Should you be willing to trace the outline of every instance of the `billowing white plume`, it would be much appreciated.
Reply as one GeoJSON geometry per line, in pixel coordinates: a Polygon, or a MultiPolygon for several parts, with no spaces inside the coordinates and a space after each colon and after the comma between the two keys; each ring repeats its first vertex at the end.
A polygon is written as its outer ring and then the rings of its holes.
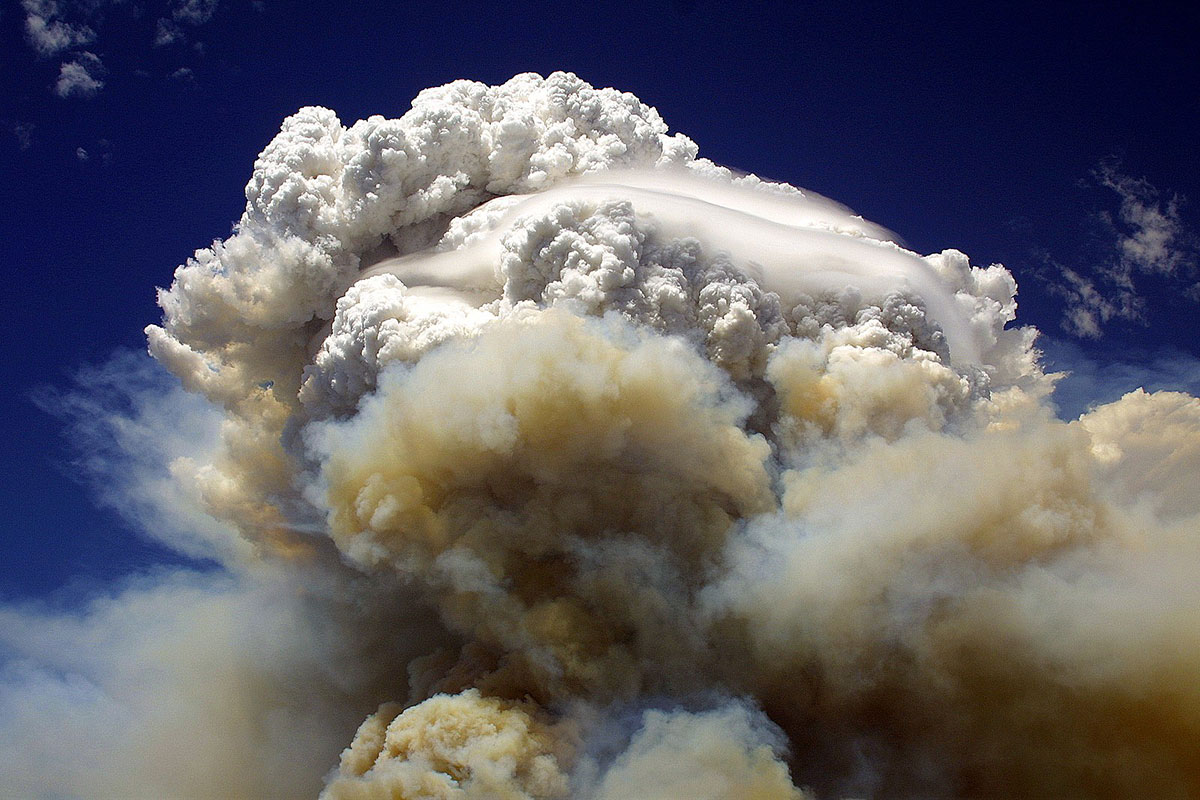
{"type": "MultiPolygon", "coordinates": [[[[1067,424],[1053,418],[1031,328],[1014,327],[1016,282],[1002,266],[976,267],[954,249],[922,257],[832,200],[715,166],[636,98],[562,74],[519,76],[496,88],[463,80],[421,93],[401,119],[370,118],[345,128],[330,110],[302,109],[258,158],[235,234],[195,254],[160,295],[164,323],[147,329],[152,355],[224,413],[222,450],[175,472],[208,509],[249,543],[228,569],[269,576],[272,598],[294,584],[308,610],[265,613],[263,627],[319,618],[324,632],[279,663],[358,665],[334,678],[297,677],[313,700],[247,705],[303,742],[383,703],[327,762],[277,747],[282,734],[243,736],[246,750],[211,783],[227,796],[286,795],[300,787],[334,798],[669,798],[1198,796],[1200,787],[1200,507],[1195,496],[1200,401],[1185,395],[1135,393],[1067,424]]],[[[254,675],[264,687],[291,680],[283,667],[254,675]]]]}

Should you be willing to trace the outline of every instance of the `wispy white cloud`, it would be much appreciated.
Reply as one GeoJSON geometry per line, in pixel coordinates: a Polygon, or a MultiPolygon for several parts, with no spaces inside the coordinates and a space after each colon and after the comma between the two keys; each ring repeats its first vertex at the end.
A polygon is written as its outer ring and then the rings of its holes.
{"type": "Polygon", "coordinates": [[[188,24],[197,25],[208,22],[212,17],[218,5],[217,0],[177,0],[172,5],[172,17],[177,20],[188,24]]]}
{"type": "Polygon", "coordinates": [[[1194,255],[1188,235],[1179,213],[1182,198],[1176,194],[1166,198],[1145,179],[1137,179],[1122,173],[1118,162],[1110,160],[1102,163],[1092,175],[1100,185],[1113,191],[1121,201],[1117,216],[1105,215],[1116,238],[1117,258],[1108,268],[1107,275],[1114,283],[1132,288],[1134,273],[1176,275],[1194,255]]]}
{"type": "Polygon", "coordinates": [[[227,561],[242,553],[244,546],[235,533],[206,514],[189,478],[194,464],[211,460],[217,447],[220,414],[202,398],[184,391],[175,381],[163,375],[145,354],[121,351],[106,362],[77,372],[72,390],[56,393],[42,392],[33,397],[37,405],[63,422],[73,449],[70,472],[91,488],[95,497],[104,506],[122,515],[130,527],[189,557],[227,561]]]}
{"type": "Polygon", "coordinates": [[[154,45],[158,47],[185,41],[187,37],[182,26],[199,26],[210,21],[218,6],[217,0],[175,0],[170,5],[168,13],[157,21],[154,45]]]}
{"type": "MultiPolygon", "coordinates": [[[[127,13],[137,17],[147,14],[153,21],[157,16],[151,41],[154,47],[189,43],[189,29],[209,23],[218,9],[218,0],[159,0],[145,8],[139,4],[132,6],[124,0],[21,0],[26,38],[30,47],[42,57],[61,57],[60,74],[52,88],[61,97],[84,97],[94,95],[104,87],[103,73],[96,54],[82,50],[105,36],[104,24],[110,13],[124,6],[127,13]]],[[[197,53],[204,53],[202,42],[190,42],[197,53]]]]}
{"type": "Polygon", "coordinates": [[[184,38],[184,33],[177,23],[170,19],[166,18],[162,18],[157,21],[155,32],[154,46],[159,47],[171,44],[184,38]]]}
{"type": "Polygon", "coordinates": [[[64,98],[93,96],[103,88],[104,83],[101,77],[104,71],[102,62],[95,54],[85,51],[77,55],[75,60],[63,63],[54,90],[58,96],[64,98]]]}
{"type": "Polygon", "coordinates": [[[1067,301],[1063,325],[1066,330],[1078,336],[1089,338],[1097,338],[1101,335],[1103,326],[1114,318],[1134,320],[1141,317],[1144,302],[1129,288],[1117,287],[1106,293],[1103,286],[1098,287],[1095,281],[1080,272],[1060,264],[1055,264],[1061,272],[1061,282],[1055,288],[1067,301]]]}
{"type": "Polygon", "coordinates": [[[1148,277],[1167,281],[1182,294],[1200,301],[1200,284],[1194,283],[1198,251],[1196,237],[1181,218],[1182,197],[1176,194],[1166,195],[1144,178],[1135,178],[1123,172],[1119,161],[1107,158],[1091,173],[1089,184],[1111,191],[1117,203],[1116,209],[1103,211],[1097,216],[1101,226],[1104,251],[1095,263],[1086,267],[1068,265],[1046,258],[1052,270],[1051,289],[1067,301],[1063,327],[1071,334],[1086,338],[1098,338],[1107,324],[1115,320],[1145,322],[1148,311],[1143,284],[1148,277]]]}
{"type": "Polygon", "coordinates": [[[67,22],[61,19],[63,8],[54,0],[24,0],[23,7],[26,13],[25,27],[28,40],[32,47],[42,56],[52,56],[74,47],[86,44],[94,40],[95,32],[87,25],[67,22]]]}
{"type": "Polygon", "coordinates": [[[33,140],[33,133],[35,126],[31,123],[16,122],[11,124],[11,130],[17,141],[18,149],[22,151],[28,150],[32,146],[33,140]]]}

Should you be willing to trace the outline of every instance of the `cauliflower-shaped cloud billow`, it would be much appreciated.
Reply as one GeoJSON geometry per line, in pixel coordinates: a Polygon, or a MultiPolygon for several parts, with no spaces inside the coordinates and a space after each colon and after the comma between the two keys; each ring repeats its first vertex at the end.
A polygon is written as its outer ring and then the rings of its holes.
{"type": "Polygon", "coordinates": [[[715,166],[638,98],[558,73],[518,76],[498,87],[463,80],[420,93],[403,117],[343,124],[329,109],[306,108],[289,118],[255,164],[233,235],[196,252],[159,296],[164,320],[147,330],[152,355],[222,411],[223,448],[177,472],[208,511],[239,532],[251,557],[287,575],[338,574],[339,665],[356,658],[393,677],[388,694],[338,686],[363,723],[334,772],[335,753],[312,776],[330,798],[424,798],[1192,796],[1200,793],[1199,637],[1200,511],[1188,491],[1200,418],[1187,395],[1135,393],[1070,423],[1053,418],[1033,328],[1017,326],[1016,281],[1002,265],[976,266],[959,250],[914,254],[886,229],[819,195],[715,166]]]}

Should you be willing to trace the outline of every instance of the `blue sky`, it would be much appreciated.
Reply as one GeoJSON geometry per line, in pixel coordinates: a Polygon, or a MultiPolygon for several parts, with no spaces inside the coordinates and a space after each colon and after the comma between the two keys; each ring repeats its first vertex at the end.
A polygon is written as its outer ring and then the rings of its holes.
{"type": "Polygon", "coordinates": [[[244,202],[241,193],[254,159],[287,114],[304,105],[328,105],[346,122],[373,114],[400,116],[418,90],[462,77],[496,84],[522,71],[572,70],[591,83],[634,92],[719,163],[819,191],[898,232],[918,252],[960,248],[978,264],[1003,262],[1020,281],[1020,321],[1042,329],[1052,361],[1077,372],[1058,398],[1064,415],[1136,387],[1200,389],[1194,295],[1200,187],[1194,148],[1200,128],[1200,64],[1194,56],[1200,13],[1173,5],[1140,11],[1114,5],[1006,6],[764,6],[690,2],[630,4],[525,4],[497,9],[449,4],[59,1],[5,4],[0,15],[0,162],[9,192],[3,227],[9,303],[0,340],[9,375],[1,392],[4,533],[0,534],[0,598],[79,597],[112,578],[176,556],[141,539],[114,511],[102,507],[78,460],[103,444],[81,439],[67,416],[96,417],[103,405],[63,404],[64,392],[105,399],[103,365],[116,350],[143,350],[142,327],[159,319],[153,292],[195,248],[227,235],[244,202]],[[1063,325],[1069,319],[1071,275],[1093,287],[1097,328],[1090,337],[1063,325]],[[1129,247],[1156,242],[1153,253],[1129,247]]]}

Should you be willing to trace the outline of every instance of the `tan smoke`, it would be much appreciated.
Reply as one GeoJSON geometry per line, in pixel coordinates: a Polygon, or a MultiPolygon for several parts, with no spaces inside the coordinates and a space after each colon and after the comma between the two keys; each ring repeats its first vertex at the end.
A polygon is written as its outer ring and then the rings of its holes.
{"type": "Polygon", "coordinates": [[[739,427],[748,409],[744,401],[726,395],[720,372],[678,341],[642,335],[615,319],[599,324],[551,312],[491,327],[467,347],[447,347],[381,384],[375,396],[350,422],[324,426],[318,435],[332,535],[344,552],[366,565],[384,563],[430,588],[451,628],[507,655],[507,669],[531,676],[518,690],[545,699],[595,690],[630,697],[662,678],[660,661],[688,657],[687,630],[678,630],[676,597],[657,593],[659,585],[685,596],[720,550],[733,521],[772,507],[766,440],[739,427]],[[629,558],[648,574],[631,587],[629,558]]]}
{"type": "Polygon", "coordinates": [[[1147,505],[1158,514],[1169,519],[1182,519],[1200,514],[1200,492],[1196,492],[1196,479],[1200,474],[1200,399],[1177,392],[1159,392],[1150,394],[1138,389],[1113,403],[1098,408],[1083,416],[1080,422],[1092,438],[1092,454],[1098,463],[1102,479],[1123,503],[1147,505]]]}
{"type": "Polygon", "coordinates": [[[961,436],[921,432],[892,443],[875,439],[851,454],[785,474],[782,515],[753,521],[731,549],[734,564],[707,596],[722,632],[746,650],[752,663],[735,672],[791,736],[799,773],[826,789],[890,795],[999,796],[1189,796],[1200,789],[1194,745],[1200,724],[1200,698],[1191,677],[1200,666],[1200,642],[1193,619],[1200,602],[1195,565],[1199,549],[1196,518],[1161,526],[1143,511],[1113,505],[1095,473],[1091,442],[1081,425],[1045,421],[961,436]],[[856,760],[868,754],[868,772],[855,776],[856,760]]]}
{"type": "Polygon", "coordinates": [[[635,797],[645,800],[667,800],[684,797],[700,800],[801,800],[809,796],[793,786],[787,765],[782,759],[777,735],[762,729],[761,722],[742,705],[731,704],[705,713],[648,711],[643,717],[640,729],[629,746],[615,761],[592,796],[599,800],[618,800],[635,797]]]}
{"type": "Polygon", "coordinates": [[[225,567],[294,582],[297,604],[262,620],[319,620],[325,631],[282,663],[324,664],[287,693],[254,692],[289,676],[258,670],[236,697],[280,697],[270,708],[246,701],[255,724],[220,724],[245,746],[213,787],[229,796],[285,796],[325,780],[325,798],[537,798],[1068,797],[1200,797],[1200,507],[1193,487],[1200,463],[1200,401],[1183,394],[1136,392],[1069,423],[1053,418],[1032,329],[1014,327],[1016,284],[1003,266],[975,267],[957,250],[922,257],[832,201],[716,167],[637,99],[560,73],[489,86],[462,81],[422,93],[401,119],[371,118],[346,127],[324,108],[299,111],[258,159],[236,233],[195,255],[160,295],[164,323],[147,329],[152,355],[223,414],[221,452],[175,460],[174,476],[249,543],[225,567]],[[246,778],[288,737],[244,732],[273,718],[297,741],[320,729],[325,760],[296,756],[290,781],[246,778]],[[336,771],[325,720],[350,742],[336,771]],[[343,720],[379,708],[350,739],[343,720]]]}
{"type": "Polygon", "coordinates": [[[568,796],[568,779],[560,764],[569,757],[571,735],[555,731],[520,705],[482,696],[474,689],[454,696],[438,695],[406,710],[394,704],[386,705],[362,724],[351,746],[343,752],[338,772],[321,796],[330,800],[366,800],[401,798],[527,800],[551,800],[568,796]]]}

